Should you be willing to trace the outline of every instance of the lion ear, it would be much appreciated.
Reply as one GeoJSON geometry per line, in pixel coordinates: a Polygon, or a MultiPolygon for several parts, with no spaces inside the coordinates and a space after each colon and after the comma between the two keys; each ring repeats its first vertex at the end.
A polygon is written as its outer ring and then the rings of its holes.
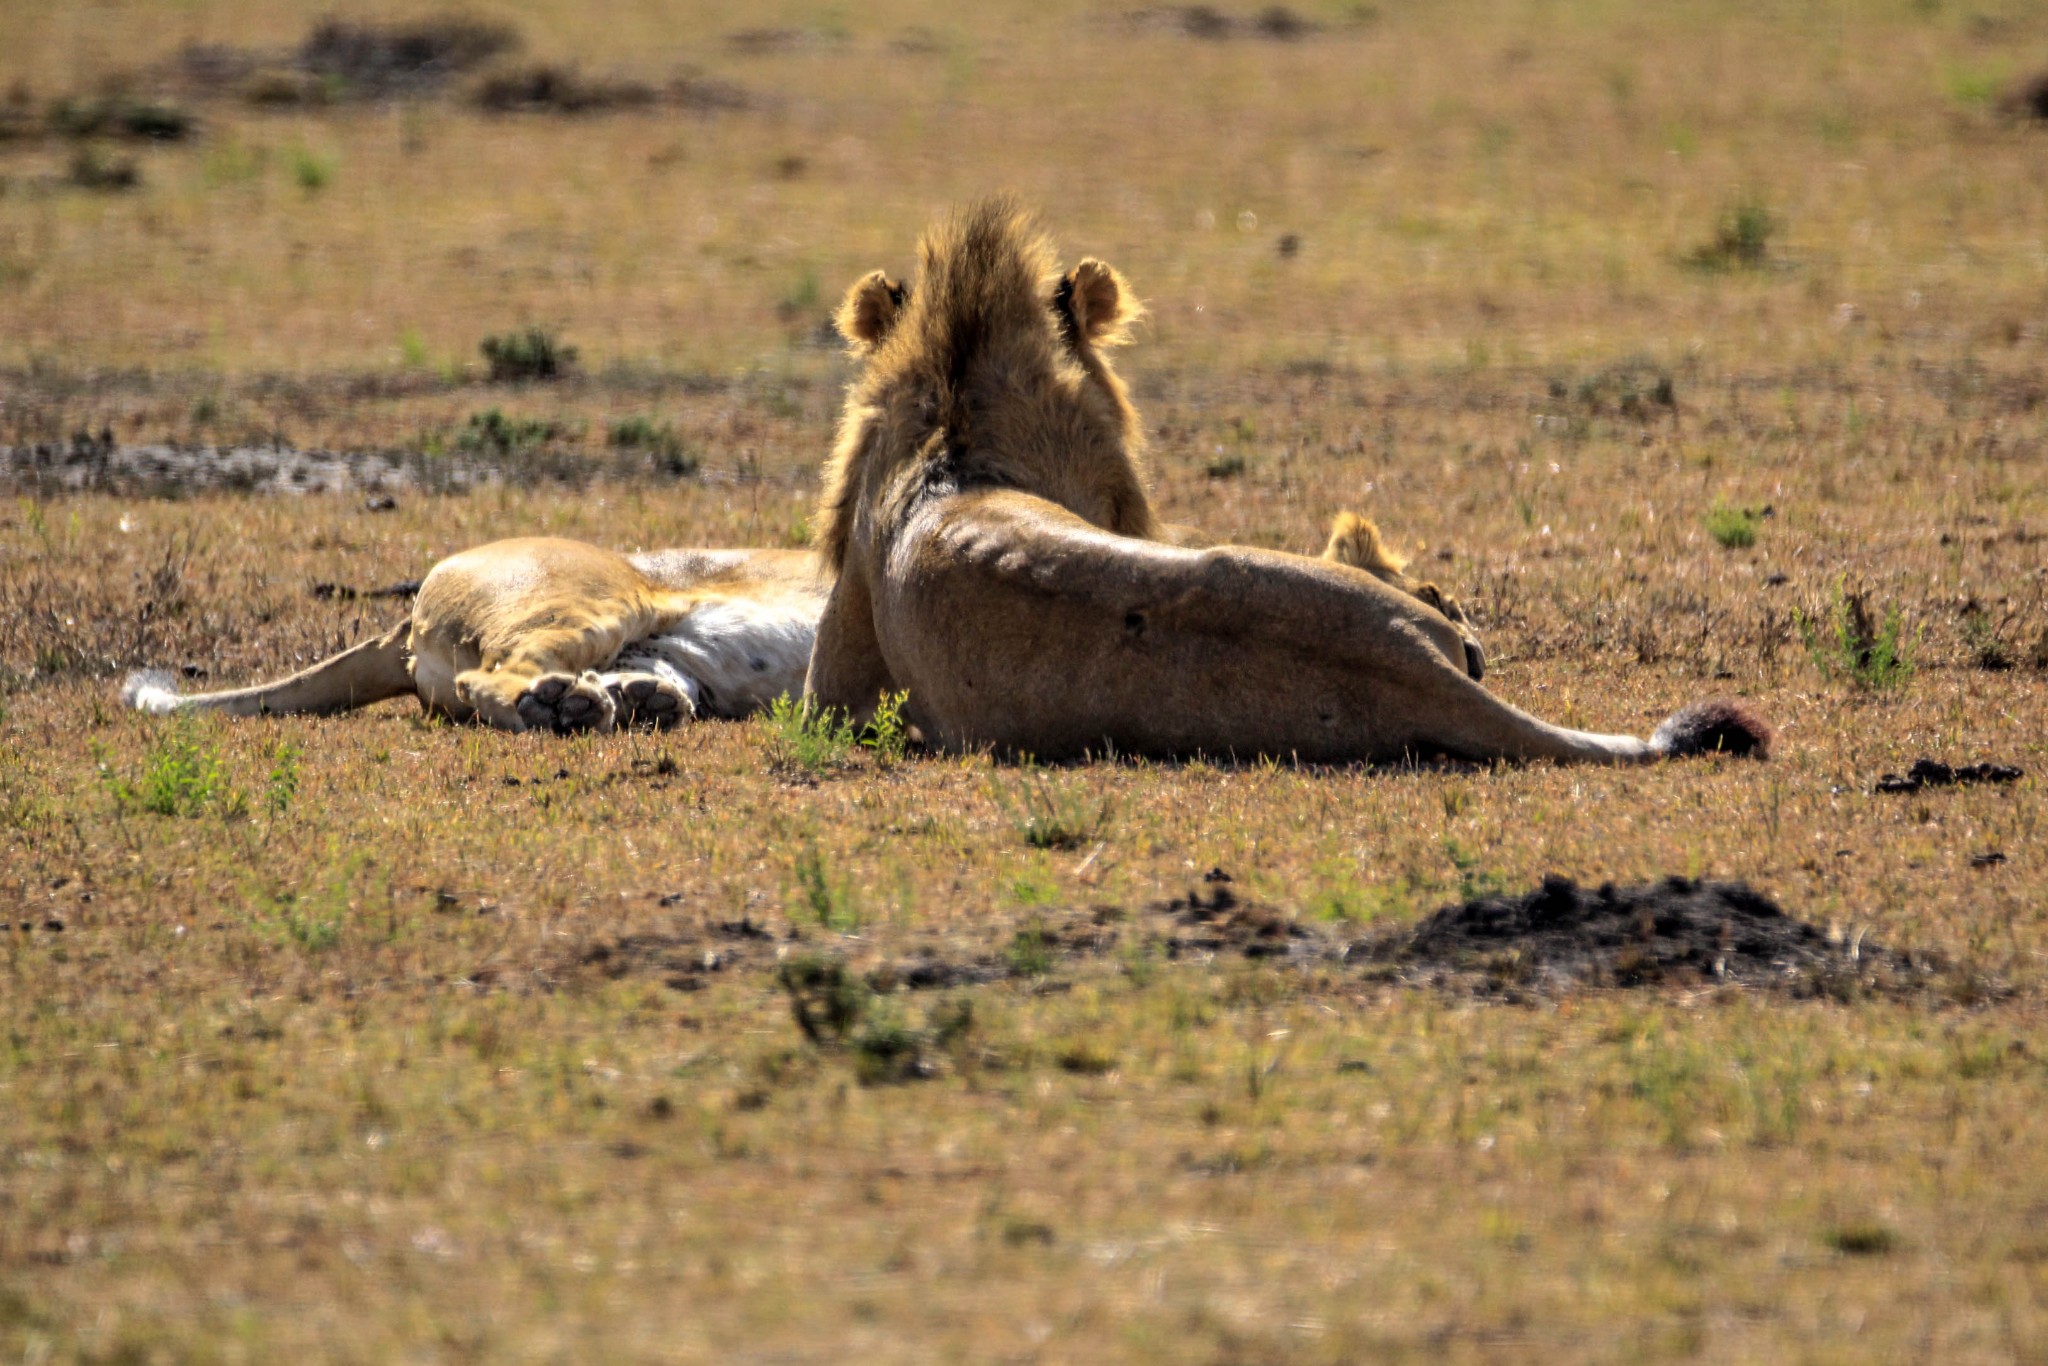
{"type": "Polygon", "coordinates": [[[1097,259],[1089,258],[1081,261],[1064,279],[1060,293],[1071,313],[1077,338],[1093,346],[1115,346],[1127,341],[1129,328],[1143,312],[1123,278],[1113,267],[1097,259]]]}
{"type": "Polygon", "coordinates": [[[874,271],[861,279],[848,292],[835,317],[835,323],[840,333],[857,352],[871,352],[887,335],[899,317],[907,292],[902,283],[889,279],[882,271],[874,271]]]}
{"type": "Polygon", "coordinates": [[[1368,571],[1400,573],[1407,562],[1387,548],[1375,523],[1349,510],[1340,512],[1333,523],[1330,539],[1323,554],[1323,559],[1368,571]]]}

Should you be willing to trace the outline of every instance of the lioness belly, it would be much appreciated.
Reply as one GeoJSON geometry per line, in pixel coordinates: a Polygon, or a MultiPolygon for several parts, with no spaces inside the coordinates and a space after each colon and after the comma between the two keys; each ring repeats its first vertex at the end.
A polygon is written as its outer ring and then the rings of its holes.
{"type": "Polygon", "coordinates": [[[786,599],[713,598],[705,600],[662,633],[627,645],[612,668],[622,671],[659,662],[681,678],[698,715],[739,718],[763,709],[783,694],[800,697],[818,620],[817,601],[804,596],[786,599]]]}

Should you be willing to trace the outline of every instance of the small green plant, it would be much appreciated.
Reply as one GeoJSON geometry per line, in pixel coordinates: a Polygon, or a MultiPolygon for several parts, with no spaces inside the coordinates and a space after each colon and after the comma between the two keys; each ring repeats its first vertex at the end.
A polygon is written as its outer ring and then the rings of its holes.
{"type": "Polygon", "coordinates": [[[50,109],[49,128],[60,135],[75,138],[107,136],[152,141],[179,141],[194,133],[197,123],[189,113],[173,104],[116,93],[89,100],[63,99],[50,109]]]}
{"type": "Polygon", "coordinates": [[[1500,875],[1481,867],[1482,855],[1477,851],[1470,849],[1454,838],[1446,837],[1442,843],[1442,850],[1454,869],[1458,895],[1466,900],[1497,894],[1506,888],[1506,880],[1500,875]]]}
{"type": "Polygon", "coordinates": [[[399,353],[402,364],[409,369],[427,369],[429,358],[427,344],[423,333],[416,327],[406,327],[399,337],[399,353]]]}
{"type": "Polygon", "coordinates": [[[845,714],[829,707],[820,708],[807,700],[797,700],[786,694],[772,702],[764,720],[769,732],[769,759],[772,766],[785,769],[795,768],[816,776],[846,765],[858,738],[857,730],[845,714]]]}
{"type": "Polygon", "coordinates": [[[266,790],[266,807],[272,816],[282,816],[291,804],[299,789],[301,747],[294,743],[286,741],[277,744],[272,751],[273,765],[268,775],[266,790]]]}
{"type": "Polygon", "coordinates": [[[2006,82],[2000,73],[1988,69],[1952,67],[1944,74],[1947,93],[1955,103],[1969,109],[1987,109],[1994,103],[2006,82]]]}
{"type": "Polygon", "coordinates": [[[1902,617],[1896,605],[1887,605],[1881,624],[1874,623],[1863,593],[1847,591],[1844,579],[1837,579],[1828,602],[1817,619],[1795,607],[1793,614],[1795,626],[1811,659],[1827,678],[1844,677],[1865,688],[1877,691],[1902,686],[1914,672],[1910,643],[1905,634],[1902,617]]]}
{"type": "Polygon", "coordinates": [[[816,954],[796,954],[786,960],[777,971],[777,981],[790,1000],[793,1019],[803,1036],[814,1045],[827,1046],[841,1044],[865,1015],[873,992],[836,957],[816,954]]]}
{"type": "Polygon", "coordinates": [[[554,380],[568,373],[573,366],[577,355],[576,349],[561,342],[545,329],[530,327],[521,331],[488,336],[479,344],[492,382],[517,382],[554,380]]]}
{"type": "Polygon", "coordinates": [[[1220,455],[1203,466],[1205,475],[1212,480],[1223,481],[1241,476],[1247,471],[1247,459],[1240,453],[1218,454],[1220,455]]]}
{"type": "Polygon", "coordinates": [[[157,738],[146,753],[140,775],[133,781],[115,774],[103,760],[99,766],[103,783],[121,808],[165,816],[196,817],[211,813],[234,819],[248,814],[248,800],[229,780],[217,750],[207,743],[190,717],[182,715],[157,738]]]}
{"type": "Polygon", "coordinates": [[[922,1024],[914,1022],[898,1005],[878,995],[836,956],[804,954],[791,957],[778,969],[777,980],[790,1000],[792,1017],[807,1041],[820,1049],[842,1051],[851,1058],[856,1078],[865,1086],[924,1079],[938,1072],[931,1056],[936,1052],[962,1053],[975,1027],[972,1003],[964,999],[940,1002],[928,1011],[922,1024]]]}
{"type": "Polygon", "coordinates": [[[1987,612],[1979,606],[1974,610],[1965,610],[1961,620],[1965,648],[1971,661],[1978,669],[1991,672],[2004,672],[2014,667],[2014,656],[2001,634],[2001,624],[1995,625],[1987,612]]]}
{"type": "Polygon", "coordinates": [[[1695,268],[1717,272],[1761,268],[1768,263],[1771,239],[1780,231],[1780,222],[1761,201],[1754,198],[1743,198],[1723,212],[1711,240],[1696,247],[1687,259],[1695,268]]]}
{"type": "Polygon", "coordinates": [[[89,145],[79,148],[71,160],[67,172],[70,183],[79,188],[94,191],[123,191],[140,187],[142,177],[138,164],[131,158],[109,156],[96,147],[89,145]]]}
{"type": "Polygon", "coordinates": [[[321,155],[305,147],[292,149],[290,156],[290,170],[293,182],[308,195],[318,194],[332,183],[338,170],[339,162],[337,157],[321,155]]]}
{"type": "Polygon", "coordinates": [[[259,913],[262,922],[276,940],[292,944],[310,953],[322,952],[335,946],[340,940],[346,909],[345,883],[329,894],[304,898],[293,892],[287,892],[276,898],[267,912],[259,913]]]}
{"type": "Polygon", "coordinates": [[[859,744],[873,755],[879,764],[887,766],[899,763],[905,758],[909,741],[908,724],[902,712],[909,694],[905,691],[881,694],[874,716],[860,732],[859,744]]]}
{"type": "Polygon", "coordinates": [[[1095,802],[1079,783],[1055,783],[1050,776],[1027,763],[1013,786],[996,785],[994,792],[1024,843],[1035,849],[1073,849],[1100,838],[1110,822],[1114,805],[1108,796],[1095,802]]]}
{"type": "Polygon", "coordinates": [[[1408,920],[1415,914],[1413,889],[1402,883],[1364,884],[1353,882],[1330,882],[1312,896],[1307,909],[1310,916],[1319,920],[1359,925],[1408,920]]]}
{"type": "Polygon", "coordinates": [[[793,866],[799,896],[810,917],[822,928],[835,933],[847,933],[859,928],[860,919],[850,888],[843,879],[835,879],[831,876],[825,860],[814,844],[808,844],[796,856],[793,866]]]}
{"type": "Polygon", "coordinates": [[[1054,951],[1057,939],[1039,923],[1034,921],[1014,934],[1004,956],[1006,964],[1013,975],[1030,978],[1042,977],[1049,972],[1054,962],[1054,951]]]}
{"type": "Polygon", "coordinates": [[[1749,548],[1755,544],[1761,523],[1760,515],[1750,509],[1721,504],[1717,504],[1706,514],[1705,523],[1710,536],[1723,548],[1738,549],[1749,548]]]}
{"type": "Polygon", "coordinates": [[[807,267],[777,306],[779,315],[787,321],[816,311],[824,297],[821,278],[815,269],[807,267]]]}

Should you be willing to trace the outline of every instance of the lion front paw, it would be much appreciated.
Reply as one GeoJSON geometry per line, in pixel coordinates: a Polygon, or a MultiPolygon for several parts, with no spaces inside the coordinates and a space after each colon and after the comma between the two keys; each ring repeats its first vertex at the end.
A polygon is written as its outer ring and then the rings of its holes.
{"type": "Polygon", "coordinates": [[[565,673],[551,673],[539,676],[516,700],[515,706],[521,720],[531,729],[546,729],[561,733],[583,730],[609,731],[615,726],[618,710],[616,702],[594,672],[578,676],[565,673]]]}
{"type": "Polygon", "coordinates": [[[652,673],[626,672],[606,676],[604,682],[616,705],[618,722],[622,725],[649,725],[664,729],[694,717],[694,706],[690,697],[672,681],[652,673]]]}

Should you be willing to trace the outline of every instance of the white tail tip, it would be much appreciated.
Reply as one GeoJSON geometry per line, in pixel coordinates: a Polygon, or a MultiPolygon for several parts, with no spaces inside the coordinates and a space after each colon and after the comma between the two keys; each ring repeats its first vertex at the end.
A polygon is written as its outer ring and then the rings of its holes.
{"type": "Polygon", "coordinates": [[[176,680],[172,674],[156,670],[131,673],[122,684],[120,695],[124,705],[155,715],[167,715],[177,710],[180,702],[176,680]]]}

